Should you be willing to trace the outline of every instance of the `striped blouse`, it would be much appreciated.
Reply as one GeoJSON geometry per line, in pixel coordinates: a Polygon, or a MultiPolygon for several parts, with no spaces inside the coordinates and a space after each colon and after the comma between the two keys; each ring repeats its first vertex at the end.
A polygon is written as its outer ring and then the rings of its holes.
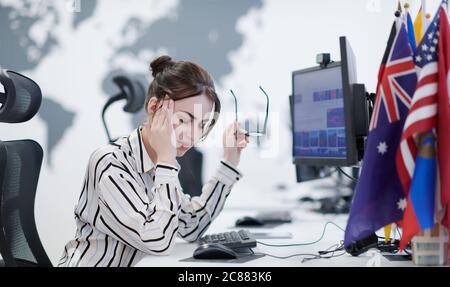
{"type": "Polygon", "coordinates": [[[76,232],[75,238],[67,243],[58,266],[132,266],[147,254],[160,255],[168,255],[174,245],[174,240],[176,235],[190,242],[196,241],[204,232],[221,211],[233,185],[241,177],[241,173],[229,162],[222,160],[215,174],[203,187],[201,196],[191,197],[183,192],[178,179],[179,167],[163,163],[153,163],[144,148],[139,127],[127,137],[123,137],[111,144],[96,150],[90,157],[81,194],[75,209],[76,232]]]}

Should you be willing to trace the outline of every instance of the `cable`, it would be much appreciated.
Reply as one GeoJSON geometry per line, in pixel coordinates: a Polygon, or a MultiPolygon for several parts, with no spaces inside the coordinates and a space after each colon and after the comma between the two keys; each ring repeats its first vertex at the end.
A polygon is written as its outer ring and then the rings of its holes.
{"type": "Polygon", "coordinates": [[[275,247],[283,247],[302,246],[311,245],[319,242],[322,240],[325,234],[326,229],[329,224],[331,224],[338,228],[339,229],[345,232],[345,230],[333,222],[329,221],[325,223],[321,236],[320,237],[320,238],[312,242],[305,243],[289,244],[270,244],[258,241],[256,242],[258,243],[266,246],[275,247]]]}
{"type": "Polygon", "coordinates": [[[286,256],[278,256],[266,253],[265,253],[259,252],[261,253],[252,253],[255,255],[263,255],[271,257],[278,259],[286,259],[299,256],[309,256],[320,257],[319,255],[307,253],[302,253],[294,254],[286,256]]]}
{"type": "Polygon", "coordinates": [[[305,258],[302,260],[302,264],[303,263],[310,260],[319,259],[328,259],[338,257],[344,255],[346,252],[344,248],[344,242],[342,241],[341,240],[340,244],[335,244],[323,251],[318,251],[319,255],[313,256],[314,257],[305,258]],[[343,252],[336,255],[334,253],[338,251],[343,251],[343,252]],[[331,255],[329,256],[322,256],[328,254],[331,253],[331,255]],[[331,250],[330,249],[334,247],[336,247],[335,249],[331,250]]]}
{"type": "Polygon", "coordinates": [[[333,253],[337,251],[340,251],[344,249],[343,241],[341,241],[340,244],[337,244],[333,245],[325,250],[317,252],[321,255],[324,255],[329,253],[333,253]],[[333,250],[329,250],[332,248],[335,247],[335,249],[333,250]]]}
{"type": "MultiPolygon", "coordinates": [[[[339,244],[335,244],[325,250],[317,252],[320,254],[304,253],[299,253],[293,254],[286,256],[279,256],[261,252],[256,254],[252,249],[253,255],[264,255],[275,258],[280,259],[286,259],[299,256],[311,256],[302,259],[302,263],[310,260],[317,259],[328,259],[344,255],[347,252],[344,249],[343,240],[339,244]],[[335,255],[335,252],[344,250],[342,253],[335,255]],[[329,256],[323,256],[330,253],[332,254],[329,256]],[[333,247],[336,249],[331,250],[333,247]]],[[[300,246],[311,245],[320,242],[323,238],[325,234],[326,229],[329,224],[333,225],[339,229],[345,232],[345,230],[338,225],[333,222],[329,221],[325,223],[325,224],[321,234],[320,238],[312,242],[307,243],[291,244],[269,244],[258,241],[256,242],[266,246],[279,247],[283,247],[300,246]]]]}
{"type": "MultiPolygon", "coordinates": [[[[285,256],[279,256],[261,252],[256,254],[252,249],[253,255],[264,255],[275,258],[280,259],[286,259],[299,256],[311,256],[302,259],[302,263],[310,260],[319,259],[328,259],[338,257],[344,255],[346,252],[343,240],[339,244],[335,244],[324,250],[318,252],[318,254],[306,253],[298,253],[285,256]],[[336,254],[335,253],[340,251],[344,251],[343,252],[336,254]],[[330,254],[332,255],[326,256],[325,255],[332,253],[330,254]],[[329,250],[333,248],[333,250],[329,250]]],[[[256,242],[265,246],[276,247],[283,247],[302,246],[311,245],[320,242],[323,238],[325,234],[327,226],[330,224],[345,232],[345,230],[338,225],[331,221],[325,222],[320,238],[314,241],[305,243],[289,244],[270,244],[258,241],[256,242]]],[[[399,252],[399,248],[395,248],[396,243],[398,245],[399,240],[394,240],[394,243],[386,245],[382,244],[378,246],[378,249],[384,252],[388,252],[392,254],[395,254],[399,252]]],[[[408,251],[404,250],[407,255],[411,255],[408,251]]],[[[384,239],[384,237],[378,236],[379,239],[384,239]]],[[[398,227],[397,228],[397,232],[399,232],[398,227]]]]}
{"type": "Polygon", "coordinates": [[[353,181],[356,182],[359,180],[351,176],[345,172],[339,167],[336,167],[336,170],[341,173],[348,178],[353,181]]]}
{"type": "MultiPolygon", "coordinates": [[[[298,253],[285,256],[279,256],[267,253],[260,252],[256,253],[251,249],[252,253],[255,255],[263,255],[279,259],[286,259],[299,256],[311,256],[302,259],[302,263],[310,260],[319,259],[328,259],[338,257],[346,254],[345,246],[342,240],[339,244],[335,244],[324,250],[318,252],[318,254],[306,253],[298,253]],[[336,254],[335,253],[340,251],[344,251],[343,252],[336,254]],[[323,255],[331,254],[332,255],[326,256],[323,255]],[[333,248],[333,250],[329,250],[333,248]]],[[[305,243],[289,244],[270,244],[258,241],[256,242],[262,245],[273,247],[283,247],[302,246],[311,245],[320,242],[323,238],[325,234],[327,226],[330,224],[345,232],[345,230],[335,223],[331,221],[325,222],[320,238],[314,241],[305,243]]],[[[395,254],[399,252],[398,248],[391,248],[393,247],[392,243],[386,246],[380,245],[378,247],[379,250],[395,254]]],[[[394,246],[400,241],[394,239],[394,246]]],[[[408,251],[404,250],[407,255],[411,255],[408,251]]],[[[384,239],[384,237],[376,236],[380,239],[384,239]]],[[[397,233],[400,233],[397,225],[397,233]]]]}
{"type": "Polygon", "coordinates": [[[338,257],[343,255],[346,253],[345,251],[336,255],[335,256],[335,252],[340,251],[344,249],[342,240],[341,242],[342,243],[333,245],[325,250],[326,251],[319,251],[319,254],[305,253],[301,253],[293,254],[285,256],[279,256],[267,253],[262,253],[264,252],[255,253],[252,249],[252,253],[255,255],[263,255],[271,257],[278,259],[286,259],[299,256],[309,256],[311,257],[304,258],[302,259],[302,263],[303,263],[310,260],[319,259],[328,259],[338,257]],[[327,254],[330,253],[332,254],[329,256],[324,256],[322,255],[327,254]],[[337,246],[338,247],[333,250],[329,250],[334,247],[335,247],[337,246]]]}
{"type": "Polygon", "coordinates": [[[342,256],[342,255],[346,254],[346,251],[344,251],[340,253],[335,255],[333,251],[333,254],[330,256],[325,256],[317,255],[313,257],[305,258],[302,260],[302,264],[303,263],[310,260],[319,259],[329,259],[342,256]]]}

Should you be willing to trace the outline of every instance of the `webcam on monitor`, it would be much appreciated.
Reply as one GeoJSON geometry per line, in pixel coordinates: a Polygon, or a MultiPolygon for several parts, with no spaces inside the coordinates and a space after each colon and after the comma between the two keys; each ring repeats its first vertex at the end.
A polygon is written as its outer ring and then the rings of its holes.
{"type": "Polygon", "coordinates": [[[368,133],[369,119],[369,101],[370,95],[366,92],[365,85],[357,83],[355,57],[346,37],[340,37],[340,45],[341,61],[337,62],[332,61],[329,53],[318,54],[315,61],[320,65],[292,72],[292,98],[293,120],[293,157],[295,165],[326,166],[355,166],[362,159],[364,150],[364,141],[368,133]]]}

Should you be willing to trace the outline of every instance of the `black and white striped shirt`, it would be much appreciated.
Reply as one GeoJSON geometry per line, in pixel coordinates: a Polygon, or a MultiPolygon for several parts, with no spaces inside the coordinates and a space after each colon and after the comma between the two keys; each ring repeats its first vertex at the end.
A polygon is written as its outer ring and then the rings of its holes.
{"type": "Polygon", "coordinates": [[[154,164],[145,150],[141,136],[140,127],[127,137],[123,137],[112,144],[96,150],[90,158],[82,191],[75,209],[76,231],[75,238],[66,244],[59,266],[131,266],[140,260],[145,254],[164,255],[169,254],[174,244],[175,235],[191,242],[196,240],[205,232],[212,221],[221,211],[233,185],[241,177],[241,173],[228,162],[222,160],[216,173],[203,187],[201,196],[193,197],[183,193],[178,178],[179,167],[161,163],[154,164]]]}

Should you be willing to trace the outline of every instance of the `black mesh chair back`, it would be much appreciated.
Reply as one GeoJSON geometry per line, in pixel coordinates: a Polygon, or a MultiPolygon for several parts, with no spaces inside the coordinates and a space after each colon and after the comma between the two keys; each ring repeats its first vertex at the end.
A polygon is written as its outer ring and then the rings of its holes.
{"type": "Polygon", "coordinates": [[[42,100],[42,96],[40,88],[33,80],[15,72],[3,69],[0,72],[0,83],[4,92],[0,92],[0,122],[11,123],[18,123],[27,121],[33,117],[38,111],[42,100]]]}
{"type": "Polygon", "coordinates": [[[41,146],[33,140],[21,140],[15,141],[0,142],[0,169],[2,173],[0,176],[0,223],[1,231],[0,238],[1,251],[5,266],[52,266],[51,262],[48,257],[41,243],[36,227],[34,212],[35,195],[43,156],[43,152],[41,146]]]}

